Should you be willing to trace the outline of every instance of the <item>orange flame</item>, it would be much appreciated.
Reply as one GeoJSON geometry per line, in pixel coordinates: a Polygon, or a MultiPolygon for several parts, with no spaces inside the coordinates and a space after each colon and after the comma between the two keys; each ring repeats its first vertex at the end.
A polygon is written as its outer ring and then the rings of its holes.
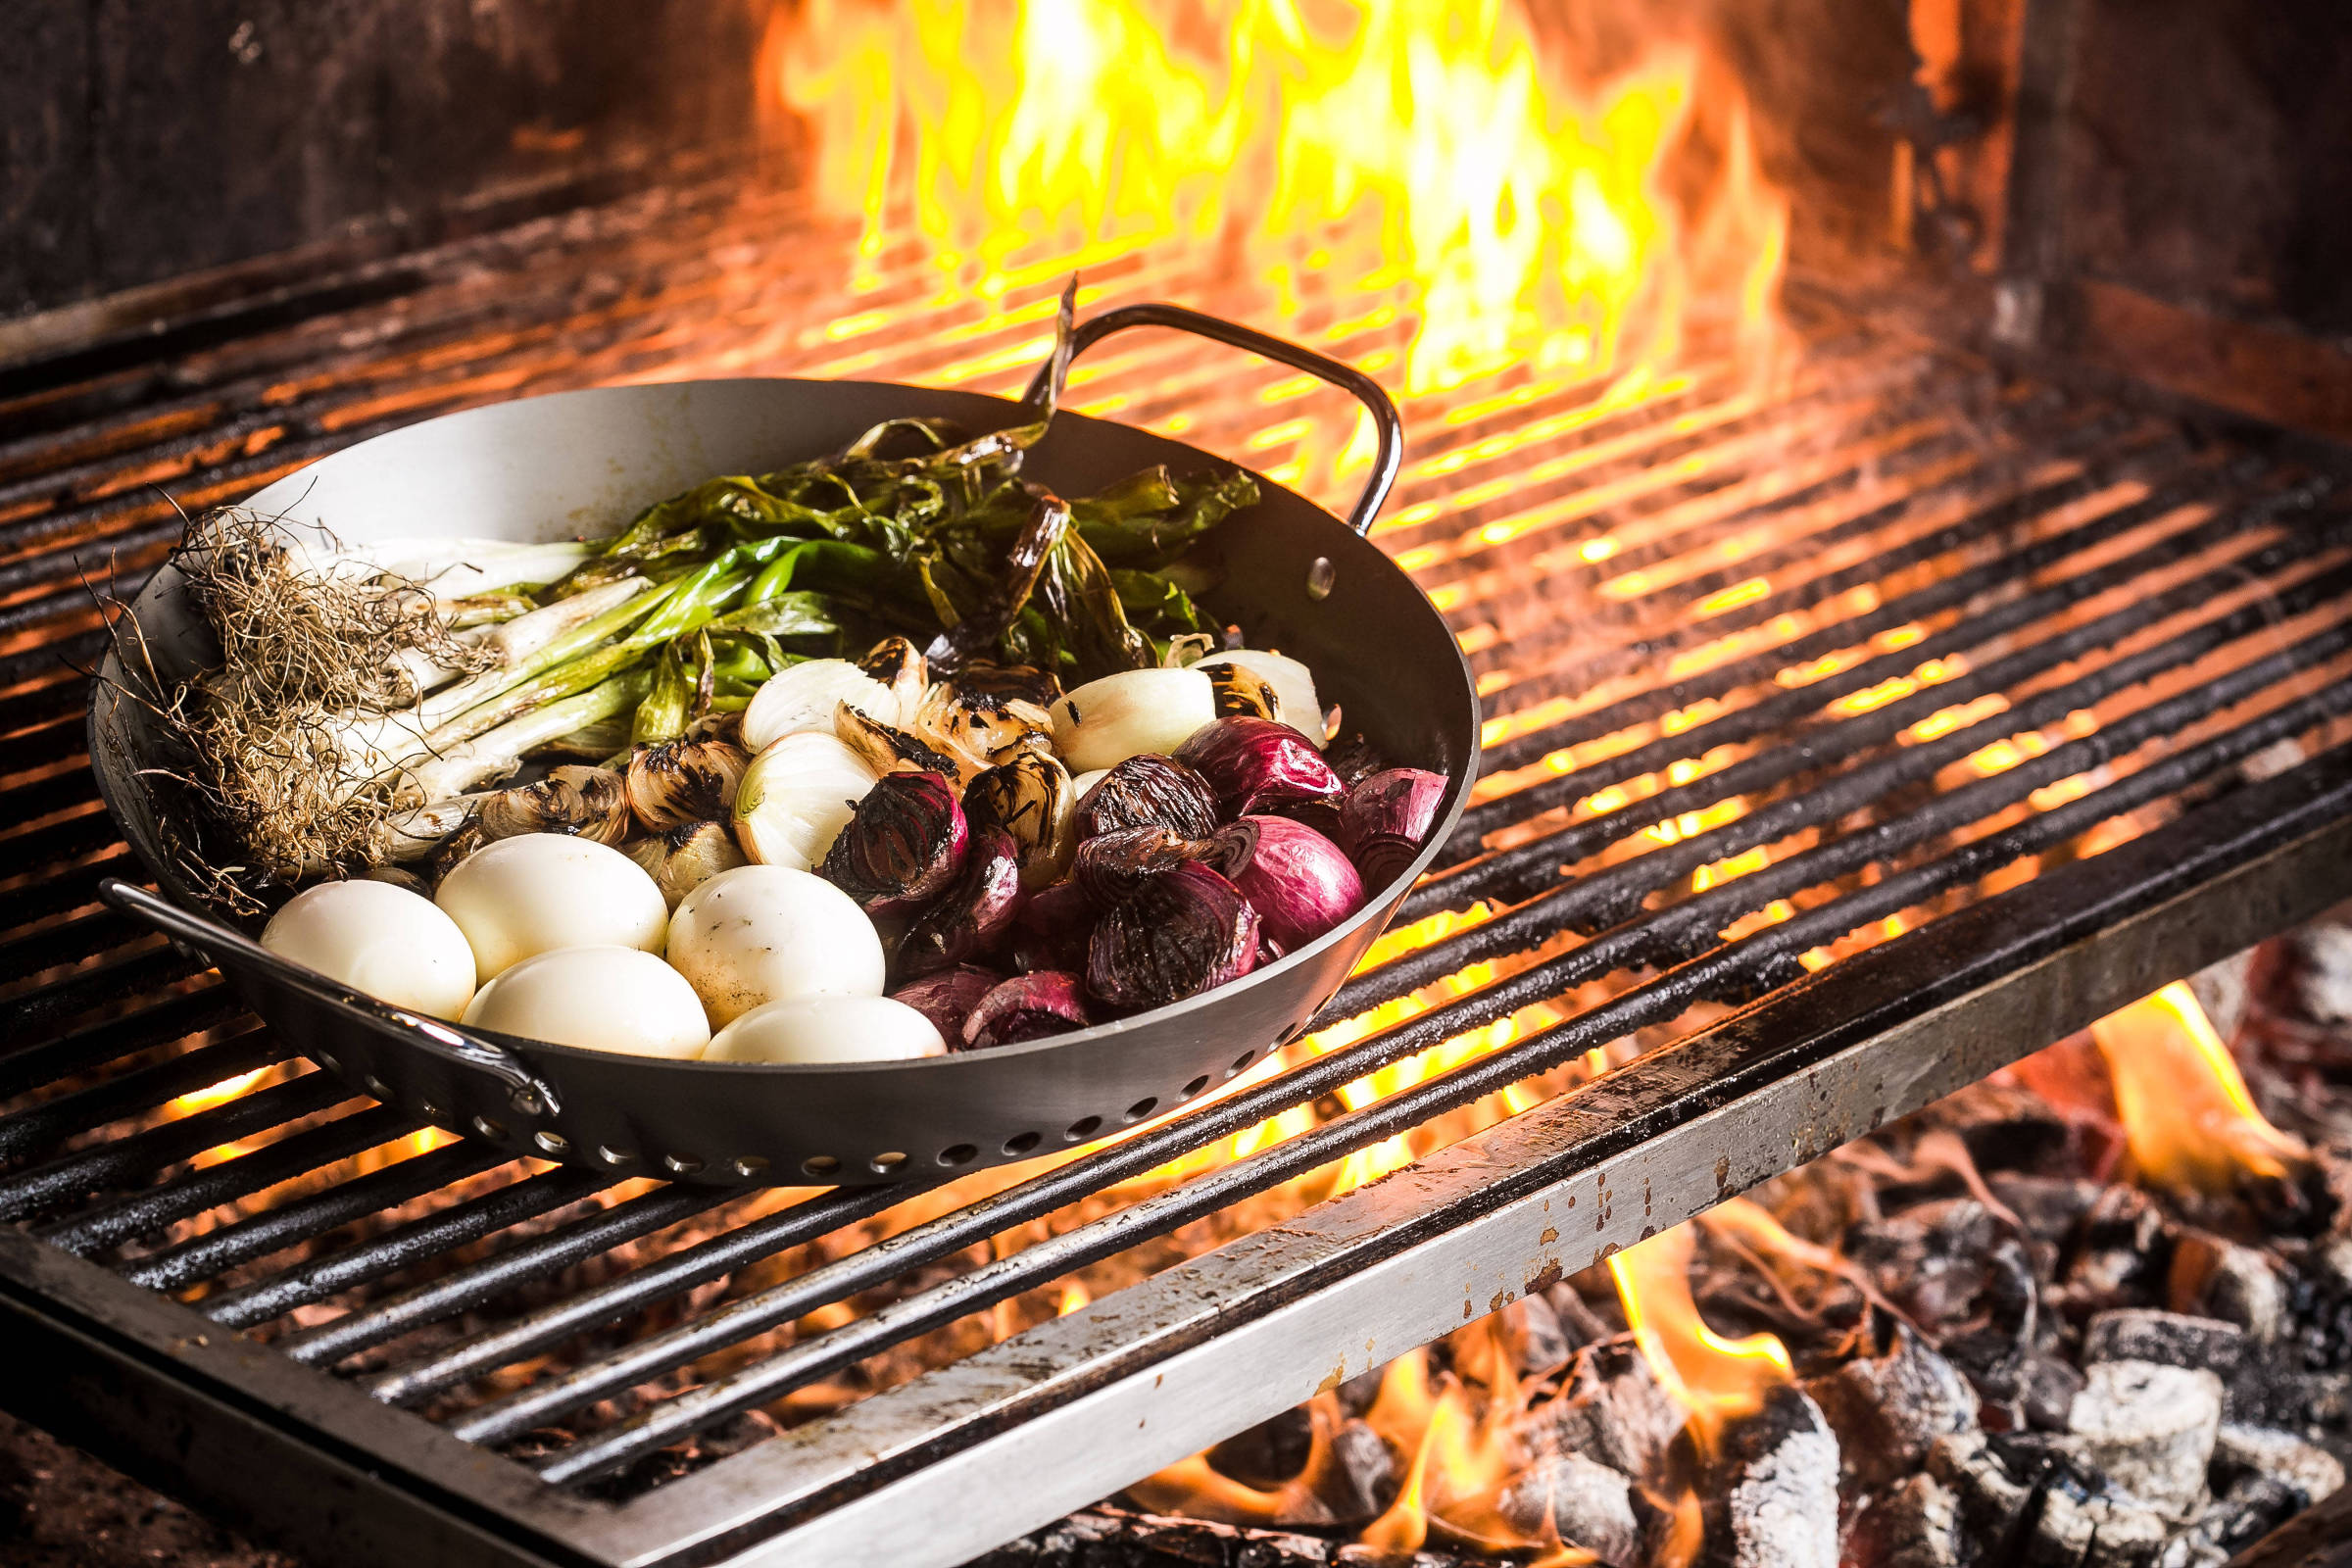
{"type": "Polygon", "coordinates": [[[1792,1362],[1781,1340],[1767,1332],[1733,1341],[1717,1333],[1700,1317],[1688,1277],[1696,1235],[1686,1223],[1611,1255],[1609,1262],[1629,1325],[1643,1355],[1663,1385],[1685,1408],[1693,1438],[1710,1446],[1727,1422],[1758,1409],[1771,1387],[1792,1379],[1792,1362]]]}
{"type": "Polygon", "coordinates": [[[2223,1193],[2244,1175],[2279,1180],[2311,1157],[2302,1143],[2272,1125],[2255,1106],[2236,1064],[2185,982],[2177,982],[2093,1023],[2091,1033],[2107,1064],[2131,1153],[2143,1178],[2180,1190],[2223,1193]]]}
{"type": "Polygon", "coordinates": [[[227,1102],[255,1084],[272,1069],[268,1065],[233,1076],[202,1089],[189,1092],[172,1100],[167,1108],[169,1114],[175,1117],[188,1115],[227,1102]]]}
{"type": "Polygon", "coordinates": [[[860,253],[869,265],[905,219],[935,248],[946,285],[990,299],[1068,266],[1094,266],[1155,244],[1218,246],[1287,298],[1327,270],[1397,301],[1329,330],[1333,338],[1399,323],[1407,333],[1405,390],[1442,390],[1512,366],[1585,378],[1619,372],[1632,383],[1682,349],[1687,325],[1728,323],[1740,344],[1766,344],[1786,247],[1787,202],[1761,175],[1743,96],[1686,44],[1660,43],[1632,68],[1600,81],[1580,80],[1539,39],[1522,0],[1381,0],[1315,6],[1294,0],[817,0],[778,12],[760,55],[777,99],[813,132],[819,203],[864,221],[860,253]]]}

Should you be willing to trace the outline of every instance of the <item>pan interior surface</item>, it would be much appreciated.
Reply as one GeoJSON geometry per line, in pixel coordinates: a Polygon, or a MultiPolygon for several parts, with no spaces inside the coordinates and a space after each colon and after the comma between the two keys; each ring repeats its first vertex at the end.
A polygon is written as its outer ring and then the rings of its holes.
{"type": "MultiPolygon", "coordinates": [[[[1309,501],[1260,478],[1262,501],[1230,518],[1213,539],[1222,579],[1203,607],[1242,628],[1250,646],[1277,648],[1310,664],[1322,693],[1394,762],[1444,771],[1454,783],[1420,862],[1332,934],[1237,983],[1153,1013],[1024,1046],[913,1061],[843,1066],[707,1066],[504,1041],[564,1089],[562,1110],[520,1117],[485,1082],[359,1018],[280,994],[253,975],[236,976],[256,1009],[332,1070],[376,1083],[432,1121],[537,1155],[697,1180],[736,1183],[886,1181],[998,1163],[1095,1139],[1182,1103],[1246,1069],[1298,1030],[1348,974],[1457,816],[1475,764],[1479,715],[1467,669],[1443,619],[1393,562],[1309,501]]],[[[982,395],[875,384],[748,379],[591,390],[528,399],[444,416],[362,443],[272,484],[247,503],[254,511],[357,543],[431,535],[540,541],[611,534],[644,507],[718,473],[756,473],[841,447],[884,418],[946,417],[977,433],[1018,422],[1018,405],[982,395]]],[[[1023,476],[1068,496],[1084,495],[1157,463],[1180,472],[1234,466],[1198,449],[1118,424],[1063,413],[1024,466],[1023,476]]],[[[103,696],[93,703],[93,756],[110,808],[169,893],[188,904],[134,770],[159,759],[163,736],[134,704],[103,696]]],[[[136,605],[141,630],[176,668],[206,663],[209,641],[169,567],[154,578],[136,605]]]]}

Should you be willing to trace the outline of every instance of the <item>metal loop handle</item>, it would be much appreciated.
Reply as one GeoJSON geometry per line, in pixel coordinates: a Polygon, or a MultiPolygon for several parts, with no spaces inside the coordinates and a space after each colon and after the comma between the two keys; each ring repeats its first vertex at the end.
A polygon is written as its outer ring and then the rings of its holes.
{"type": "Polygon", "coordinates": [[[451,1023],[388,1004],[276,955],[232,928],[181,908],[144,889],[114,877],[101,881],[98,894],[109,906],[146,921],[175,940],[193,945],[217,960],[223,953],[318,1001],[356,1008],[380,1025],[404,1035],[411,1044],[457,1066],[493,1077],[506,1089],[511,1103],[524,1115],[559,1114],[562,1102],[554,1087],[510,1051],[451,1023]]]}
{"type": "MultiPolygon", "coordinates": [[[[1200,335],[1307,372],[1355,396],[1371,415],[1376,428],[1377,450],[1366,487],[1345,520],[1359,535],[1366,534],[1399,472],[1402,449],[1401,418],[1393,401],[1375,381],[1350,366],[1279,338],[1190,309],[1166,303],[1142,303],[1111,310],[1089,319],[1075,330],[1071,360],[1104,337],[1133,326],[1161,326],[1200,335]]],[[[1024,393],[1024,402],[1040,402],[1050,367],[1042,367],[1024,393]]]]}

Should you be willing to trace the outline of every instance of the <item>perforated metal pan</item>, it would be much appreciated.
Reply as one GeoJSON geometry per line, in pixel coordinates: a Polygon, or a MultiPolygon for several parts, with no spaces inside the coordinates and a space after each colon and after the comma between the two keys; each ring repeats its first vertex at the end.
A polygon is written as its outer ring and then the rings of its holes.
{"type": "MultiPolygon", "coordinates": [[[[214,918],[173,868],[140,769],[170,764],[163,737],[142,705],[122,695],[133,673],[110,658],[90,710],[92,760],[106,805],[166,897],[113,882],[106,896],[217,961],[257,1012],[313,1060],[377,1099],[514,1152],[601,1168],[738,1186],[924,1180],[1090,1142],[1204,1093],[1297,1034],[1338,988],[1458,818],[1477,762],[1480,711],[1468,669],[1446,623],[1412,581],[1363,536],[1397,471],[1401,434],[1395,407],[1366,376],[1317,354],[1178,307],[1150,304],[1104,314],[1079,330],[1079,350],[1121,328],[1150,324],[1193,331],[1314,373],[1362,399],[1380,436],[1373,476],[1347,522],[1261,477],[1262,500],[1221,526],[1224,582],[1205,605],[1258,647],[1278,647],[1311,665],[1321,687],[1394,762],[1443,771],[1452,783],[1422,857],[1336,931],[1236,983],[1145,1015],[1032,1043],[922,1060],[814,1066],[676,1062],[595,1052],[461,1029],[382,1005],[273,956],[214,918]]],[[[252,498],[255,511],[327,528],[348,542],[429,533],[544,541],[609,532],[644,506],[716,473],[763,471],[837,448],[888,416],[939,416],[979,432],[1020,422],[1020,405],[983,395],[871,383],[741,378],[593,390],[527,399],[443,416],[359,444],[282,479],[252,498]]],[[[1063,413],[1023,470],[1062,494],[1084,494],[1157,463],[1181,472],[1233,466],[1201,451],[1112,422],[1063,413]]],[[[139,636],[167,680],[219,658],[176,573],[166,567],[133,603],[139,636]]]]}

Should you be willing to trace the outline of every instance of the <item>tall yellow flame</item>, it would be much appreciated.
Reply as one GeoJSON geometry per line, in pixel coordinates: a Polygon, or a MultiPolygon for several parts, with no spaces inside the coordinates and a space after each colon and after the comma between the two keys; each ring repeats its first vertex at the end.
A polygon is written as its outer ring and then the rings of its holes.
{"type": "Polygon", "coordinates": [[[2269,1122],[2256,1107],[2239,1069],[2185,982],[2177,982],[2093,1023],[2090,1031],[2107,1064],[2132,1156],[2143,1178],[2177,1189],[2219,1193],[2246,1174],[2278,1180],[2311,1157],[2303,1145],[2269,1122]]]}
{"type": "Polygon", "coordinates": [[[1759,1408],[1771,1387],[1791,1380],[1790,1355],[1778,1338],[1766,1332],[1735,1340],[1717,1333],[1702,1319],[1688,1278],[1696,1236],[1690,1224],[1683,1224],[1611,1255],[1609,1261],[1629,1326],[1641,1349],[1661,1382],[1689,1413],[1691,1435],[1703,1444],[1712,1443],[1727,1422],[1759,1408]]]}

